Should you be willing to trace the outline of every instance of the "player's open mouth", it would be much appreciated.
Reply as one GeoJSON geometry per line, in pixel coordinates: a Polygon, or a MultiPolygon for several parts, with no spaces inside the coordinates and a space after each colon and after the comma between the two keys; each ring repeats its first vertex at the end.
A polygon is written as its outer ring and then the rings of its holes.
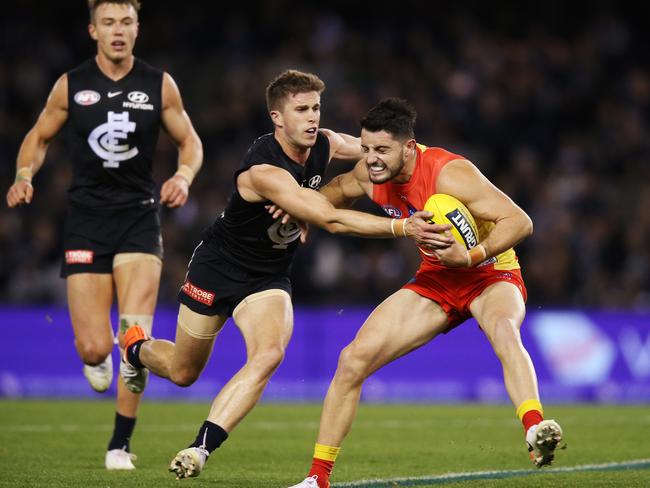
{"type": "Polygon", "coordinates": [[[113,41],[111,44],[112,47],[118,50],[124,49],[126,47],[126,43],[123,41],[113,41]]]}
{"type": "Polygon", "coordinates": [[[373,163],[373,164],[366,166],[368,167],[368,171],[373,174],[378,174],[383,172],[386,168],[385,164],[379,163],[373,163]]]}
{"type": "Polygon", "coordinates": [[[305,132],[309,133],[311,135],[315,135],[317,131],[317,128],[315,127],[308,129],[305,132]]]}

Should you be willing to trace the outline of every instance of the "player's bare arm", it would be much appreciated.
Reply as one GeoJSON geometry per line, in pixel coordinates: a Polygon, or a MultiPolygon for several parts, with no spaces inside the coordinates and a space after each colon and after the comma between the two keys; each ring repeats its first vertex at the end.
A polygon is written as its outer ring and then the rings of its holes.
{"type": "Polygon", "coordinates": [[[17,159],[16,180],[8,191],[6,198],[8,206],[12,208],[18,205],[31,203],[33,195],[33,187],[31,183],[32,178],[38,171],[43,164],[49,144],[65,124],[68,118],[68,86],[67,75],[63,74],[57,81],[50,92],[45,106],[33,128],[26,135],[20,148],[17,159]]]}
{"type": "Polygon", "coordinates": [[[409,218],[399,221],[352,210],[337,209],[320,193],[307,188],[300,187],[286,171],[271,165],[259,164],[240,174],[237,179],[237,186],[241,195],[245,200],[253,202],[271,201],[299,220],[319,226],[332,233],[342,233],[366,237],[385,238],[400,236],[407,236],[419,243],[427,243],[434,239],[436,233],[426,221],[432,215],[427,212],[418,212],[409,218]]]}
{"type": "MultiPolygon", "coordinates": [[[[326,185],[321,188],[319,192],[324,195],[333,206],[337,208],[349,208],[359,198],[370,194],[372,186],[369,180],[363,161],[359,161],[351,171],[336,176],[326,185]]],[[[271,205],[268,207],[269,213],[273,214],[273,218],[278,218],[282,217],[282,223],[285,224],[292,218],[291,214],[285,211],[277,205],[271,205]]]]}
{"type": "MultiPolygon", "coordinates": [[[[351,171],[339,175],[334,178],[326,185],[318,191],[336,208],[349,208],[359,198],[365,196],[370,197],[372,192],[372,184],[370,181],[364,160],[360,160],[351,171]]],[[[450,225],[429,224],[432,234],[427,235],[427,244],[424,246],[429,249],[438,249],[448,247],[453,239],[445,235],[445,231],[449,231],[450,225]]],[[[283,223],[287,223],[291,219],[292,215],[276,205],[269,206],[269,212],[272,213],[274,218],[278,218],[282,215],[283,223]]]]}
{"type": "Polygon", "coordinates": [[[365,196],[371,196],[372,188],[363,160],[360,160],[351,171],[336,176],[326,185],[319,190],[329,201],[335,208],[349,208],[359,198],[365,196]]]}
{"type": "MultiPolygon", "coordinates": [[[[475,219],[496,223],[494,227],[489,234],[480,244],[485,252],[483,259],[495,256],[516,245],[532,233],[533,225],[529,216],[506,195],[496,187],[470,162],[466,160],[456,160],[447,164],[440,173],[437,184],[436,192],[452,195],[465,204],[475,219]]],[[[468,265],[467,252],[462,245],[456,243],[447,249],[435,251],[437,255],[445,265],[455,267],[468,265]]]]}
{"type": "Polygon", "coordinates": [[[360,137],[356,137],[343,133],[337,133],[328,129],[321,129],[321,132],[328,137],[330,145],[330,159],[353,160],[351,161],[362,159],[361,142],[360,137]]]}
{"type": "Polygon", "coordinates": [[[179,89],[171,76],[165,72],[163,77],[162,96],[162,123],[164,128],[178,148],[178,171],[164,183],[161,189],[161,203],[173,208],[184,205],[188,197],[189,187],[194,177],[201,167],[203,158],[203,150],[201,141],[193,126],[189,117],[184,109],[179,89]]]}

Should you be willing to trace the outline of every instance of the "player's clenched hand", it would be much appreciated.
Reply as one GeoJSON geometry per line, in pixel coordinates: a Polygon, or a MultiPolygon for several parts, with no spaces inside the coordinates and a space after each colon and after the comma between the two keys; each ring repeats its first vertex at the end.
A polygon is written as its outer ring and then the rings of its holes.
{"type": "Polygon", "coordinates": [[[185,204],[187,200],[189,191],[189,183],[182,175],[176,174],[167,180],[162,186],[161,191],[160,202],[171,208],[179,207],[185,204]]]}
{"type": "Polygon", "coordinates": [[[29,181],[23,180],[19,180],[14,183],[7,192],[6,200],[9,207],[12,208],[22,204],[27,204],[31,203],[33,192],[33,186],[29,181]]]}
{"type": "Polygon", "coordinates": [[[434,250],[434,252],[443,265],[450,267],[468,267],[468,252],[465,247],[465,246],[453,239],[453,244],[447,248],[434,250]]]}
{"type": "Polygon", "coordinates": [[[448,232],[452,225],[445,225],[430,223],[429,219],[434,215],[427,211],[418,211],[406,220],[404,229],[407,237],[413,239],[419,247],[421,247],[432,250],[447,248],[453,244],[454,240],[448,232]]]}
{"type": "Polygon", "coordinates": [[[272,215],[273,219],[277,219],[282,217],[281,223],[284,224],[288,223],[291,218],[291,215],[283,210],[283,209],[274,204],[270,205],[266,205],[265,207],[268,211],[268,213],[272,215]]]}

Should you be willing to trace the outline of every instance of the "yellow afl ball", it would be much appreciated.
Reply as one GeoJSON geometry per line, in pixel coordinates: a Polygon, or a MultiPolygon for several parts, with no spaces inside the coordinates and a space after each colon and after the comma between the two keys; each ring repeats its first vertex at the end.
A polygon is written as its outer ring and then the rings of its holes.
{"type": "Polygon", "coordinates": [[[446,194],[434,194],[425,203],[424,210],[432,213],[431,222],[442,225],[451,224],[451,231],[455,240],[469,249],[475,247],[479,241],[479,236],[477,226],[473,217],[464,204],[454,197],[446,194]]]}

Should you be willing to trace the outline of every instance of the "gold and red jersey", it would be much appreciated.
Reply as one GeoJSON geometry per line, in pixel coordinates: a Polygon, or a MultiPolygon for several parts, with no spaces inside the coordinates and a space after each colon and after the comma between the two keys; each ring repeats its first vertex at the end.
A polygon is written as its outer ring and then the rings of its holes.
{"type": "MultiPolygon", "coordinates": [[[[416,162],[413,175],[407,183],[401,184],[391,181],[381,184],[373,185],[371,198],[392,218],[405,218],[424,208],[425,203],[431,195],[437,193],[437,179],[444,166],[453,160],[466,159],[462,156],[438,147],[428,147],[417,143],[416,154],[416,162]]],[[[514,249],[511,248],[494,257],[478,265],[480,267],[489,266],[496,270],[512,270],[520,268],[514,249]]],[[[479,233],[479,242],[485,239],[494,226],[494,222],[484,221],[475,218],[479,233]]],[[[444,267],[435,256],[430,252],[420,249],[423,260],[423,265],[428,265],[434,268],[444,267]]]]}

